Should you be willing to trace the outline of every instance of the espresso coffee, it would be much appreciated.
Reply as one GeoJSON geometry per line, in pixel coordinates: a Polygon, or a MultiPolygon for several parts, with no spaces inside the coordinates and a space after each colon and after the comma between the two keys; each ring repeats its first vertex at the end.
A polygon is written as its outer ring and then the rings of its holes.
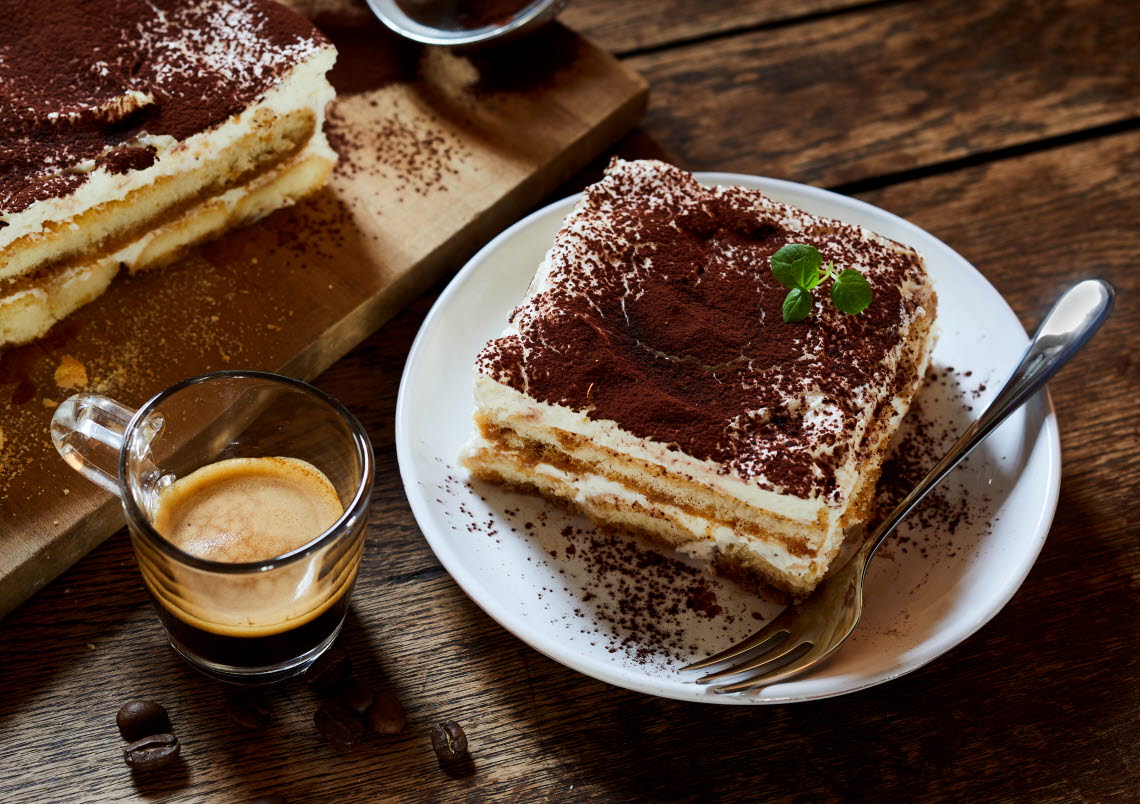
{"type": "Polygon", "coordinates": [[[153,526],[166,540],[191,555],[219,562],[244,562],[265,561],[303,547],[331,527],[344,511],[334,486],[321,471],[305,461],[284,457],[258,458],[233,458],[207,465],[176,481],[160,494],[153,526]]]}
{"type": "MultiPolygon", "coordinates": [[[[266,571],[213,570],[209,583],[203,583],[198,569],[171,562],[144,542],[135,542],[141,568],[173,646],[207,667],[256,669],[279,665],[320,649],[336,634],[345,615],[363,546],[363,528],[358,534],[325,547],[319,559],[286,560],[266,571]]],[[[333,485],[321,471],[303,460],[281,457],[229,459],[206,465],[176,481],[160,493],[152,525],[164,540],[193,557],[226,564],[267,562],[311,544],[337,523],[345,510],[333,485]]]]}

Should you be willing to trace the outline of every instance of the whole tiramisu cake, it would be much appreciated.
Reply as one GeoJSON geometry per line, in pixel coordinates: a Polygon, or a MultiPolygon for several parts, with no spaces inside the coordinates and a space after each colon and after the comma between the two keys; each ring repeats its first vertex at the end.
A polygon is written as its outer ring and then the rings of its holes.
{"type": "Polygon", "coordinates": [[[172,261],[196,243],[265,214],[321,186],[336,160],[321,130],[326,106],[334,93],[324,76],[335,60],[335,50],[306,19],[268,0],[54,0],[48,3],[0,0],[0,120],[0,344],[25,342],[43,334],[56,321],[103,292],[120,268],[136,271],[172,261]]]}
{"type": "Polygon", "coordinates": [[[704,188],[689,174],[658,161],[615,162],[569,216],[505,331],[482,349],[475,366],[476,436],[462,457],[473,476],[571,503],[602,525],[639,533],[708,561],[719,573],[804,597],[820,581],[851,527],[865,519],[885,449],[921,384],[932,347],[935,297],[918,253],[859,227],[818,217],[739,187],[704,188]],[[864,276],[874,299],[859,315],[839,311],[821,291],[804,320],[789,324],[781,314],[788,290],[775,279],[769,261],[778,248],[793,243],[812,246],[839,271],[854,269],[864,276]]]}

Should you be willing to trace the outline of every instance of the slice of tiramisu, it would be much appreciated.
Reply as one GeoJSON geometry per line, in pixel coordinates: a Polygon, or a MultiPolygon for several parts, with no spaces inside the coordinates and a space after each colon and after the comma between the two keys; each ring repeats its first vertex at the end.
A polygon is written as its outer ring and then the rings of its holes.
{"type": "Polygon", "coordinates": [[[0,118],[5,122],[0,138],[0,345],[35,339],[61,318],[102,293],[122,266],[133,272],[176,260],[192,245],[280,207],[322,185],[336,161],[322,130],[325,108],[334,93],[325,76],[335,60],[335,50],[307,20],[270,0],[55,0],[47,4],[0,0],[0,118]]]}
{"type": "Polygon", "coordinates": [[[477,435],[462,457],[472,476],[569,502],[600,524],[638,533],[708,560],[719,573],[804,596],[820,581],[851,527],[865,519],[885,449],[922,382],[932,345],[935,298],[921,259],[913,250],[858,227],[815,216],[740,187],[703,188],[691,175],[661,162],[615,162],[570,215],[502,336],[490,341],[476,359],[475,384],[477,435]],[[774,278],[769,258],[789,242],[812,246],[839,271],[855,269],[867,279],[874,301],[857,316],[840,311],[819,291],[805,321],[786,323],[781,308],[789,291],[774,278]]]}

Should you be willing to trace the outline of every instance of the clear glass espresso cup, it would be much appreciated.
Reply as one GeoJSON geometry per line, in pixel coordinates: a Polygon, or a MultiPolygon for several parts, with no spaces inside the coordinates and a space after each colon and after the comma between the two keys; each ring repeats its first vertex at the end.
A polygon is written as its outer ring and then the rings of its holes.
{"type": "Polygon", "coordinates": [[[89,394],[73,395],[58,407],[51,425],[53,443],[69,465],[94,482],[121,498],[139,568],[171,645],[195,668],[210,676],[233,683],[271,683],[303,672],[335,639],[343,624],[362,555],[374,471],[371,445],[361,423],[338,402],[310,385],[279,375],[248,371],[227,371],[190,378],[156,395],[135,412],[106,397],[89,394]],[[336,491],[345,512],[331,527],[308,543],[273,558],[243,563],[220,562],[190,554],[165,539],[153,526],[160,493],[175,480],[223,459],[285,457],[304,460],[324,473],[336,491]]]}

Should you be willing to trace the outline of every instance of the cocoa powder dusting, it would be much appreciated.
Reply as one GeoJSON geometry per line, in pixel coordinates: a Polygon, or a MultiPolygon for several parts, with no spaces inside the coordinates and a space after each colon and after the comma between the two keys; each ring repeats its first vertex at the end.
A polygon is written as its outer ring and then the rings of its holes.
{"type": "Polygon", "coordinates": [[[459,175],[459,166],[468,155],[468,150],[458,139],[447,133],[421,112],[393,98],[389,107],[366,117],[347,113],[342,105],[330,107],[326,131],[330,143],[340,157],[336,170],[338,175],[346,178],[381,182],[398,195],[409,193],[424,196],[447,191],[447,178],[459,175]]]}
{"type": "Polygon", "coordinates": [[[460,167],[469,161],[472,153],[454,129],[455,120],[438,117],[430,104],[418,102],[415,93],[388,90],[395,85],[419,86],[429,53],[423,46],[395,35],[370,14],[356,15],[345,13],[356,8],[348,2],[340,2],[335,15],[322,7],[307,8],[311,3],[293,3],[301,11],[309,10],[338,50],[338,60],[329,78],[339,95],[328,111],[325,132],[339,158],[334,180],[352,183],[365,197],[357,200],[371,212],[383,214],[383,205],[394,193],[399,204],[410,194],[425,197],[448,190],[449,180],[459,175],[460,167]]]}
{"type": "Polygon", "coordinates": [[[115,148],[103,154],[96,162],[96,167],[101,167],[113,174],[121,174],[136,170],[142,170],[150,167],[154,164],[156,156],[156,149],[151,146],[146,147],[123,147],[115,148]]]}
{"type": "Polygon", "coordinates": [[[933,298],[924,283],[922,260],[905,247],[888,247],[850,226],[793,212],[753,191],[736,188],[705,190],[689,174],[662,163],[614,161],[602,182],[589,188],[584,203],[559,234],[538,290],[511,317],[512,330],[489,343],[478,359],[478,370],[542,402],[569,407],[591,419],[612,421],[631,434],[718,464],[745,480],[802,497],[834,494],[836,469],[859,447],[857,428],[909,378],[896,376],[899,352],[904,349],[911,322],[932,312],[933,298]],[[875,302],[863,313],[853,317],[819,301],[807,323],[784,323],[779,312],[787,291],[771,275],[768,258],[787,242],[810,242],[840,269],[858,267],[874,288],[875,302]]]}
{"type": "Polygon", "coordinates": [[[509,505],[495,507],[496,513],[486,518],[474,511],[473,494],[483,503],[487,501],[480,491],[449,474],[436,501],[454,513],[453,527],[473,537],[485,537],[500,545],[504,539],[522,539],[538,548],[527,560],[527,573],[523,580],[533,584],[536,606],[558,627],[586,644],[639,666],[663,668],[685,663],[727,641],[743,637],[753,629],[756,622],[771,616],[771,602],[736,590],[733,585],[628,534],[610,532],[588,525],[584,519],[530,497],[516,507],[509,505]]]}
{"type": "MultiPolygon", "coordinates": [[[[931,366],[925,377],[923,387],[904,422],[898,438],[883,462],[874,504],[874,514],[866,526],[869,532],[905,497],[942,457],[965,427],[972,407],[965,400],[978,398],[986,389],[985,382],[970,387],[960,382],[971,376],[973,372],[956,373],[954,369],[931,366]],[[934,413],[939,408],[951,407],[952,400],[957,400],[957,415],[934,413]]],[[[914,551],[927,558],[935,545],[952,559],[956,554],[954,538],[961,530],[986,529],[990,526],[992,496],[988,493],[966,494],[947,480],[932,490],[910,514],[886,545],[905,554],[914,551]]]]}
{"type": "MultiPolygon", "coordinates": [[[[45,4],[0,0],[5,29],[4,69],[0,78],[0,115],[10,130],[0,141],[0,213],[17,213],[39,200],[68,195],[87,179],[85,161],[99,159],[106,151],[129,145],[142,132],[181,140],[220,123],[274,86],[285,71],[326,43],[310,22],[276,3],[263,0],[220,0],[210,3],[186,3],[179,0],[56,0],[45,4]]],[[[147,159],[141,152],[121,153],[96,166],[115,172],[137,168],[147,159]]]]}
{"type": "Polygon", "coordinates": [[[682,616],[687,609],[711,620],[722,614],[712,580],[701,571],[644,546],[629,536],[578,528],[565,548],[568,557],[581,555],[590,588],[608,593],[603,597],[594,592],[584,595],[583,608],[575,612],[578,617],[593,620],[588,630],[605,640],[608,653],[622,652],[640,663],[666,658],[682,661],[694,648],[686,644],[682,616]]]}

